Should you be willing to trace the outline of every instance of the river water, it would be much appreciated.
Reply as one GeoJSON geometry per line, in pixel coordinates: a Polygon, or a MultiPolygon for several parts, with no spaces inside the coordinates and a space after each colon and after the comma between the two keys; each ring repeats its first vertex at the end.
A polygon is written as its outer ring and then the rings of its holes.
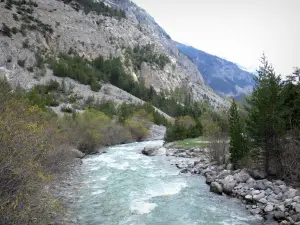
{"type": "Polygon", "coordinates": [[[178,169],[170,164],[164,157],[160,156],[149,157],[145,156],[140,153],[145,146],[154,145],[162,145],[162,141],[148,141],[150,142],[135,143],[111,147],[106,150],[108,152],[101,155],[94,155],[83,159],[83,164],[79,167],[74,175],[70,178],[68,187],[63,190],[63,194],[68,200],[71,207],[75,213],[73,216],[73,224],[85,225],[220,225],[236,225],[257,224],[250,215],[238,202],[224,196],[220,196],[209,192],[209,187],[206,185],[203,177],[180,174],[178,169]]]}

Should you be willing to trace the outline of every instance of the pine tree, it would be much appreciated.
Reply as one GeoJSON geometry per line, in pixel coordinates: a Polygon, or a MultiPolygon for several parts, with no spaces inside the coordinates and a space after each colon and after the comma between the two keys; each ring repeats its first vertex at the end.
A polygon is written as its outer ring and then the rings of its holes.
{"type": "Polygon", "coordinates": [[[229,129],[230,139],[229,151],[230,153],[230,159],[234,166],[236,168],[237,164],[248,152],[247,146],[245,140],[243,136],[243,130],[240,118],[235,100],[233,98],[232,104],[230,108],[229,115],[230,131],[229,129]]]}
{"type": "Polygon", "coordinates": [[[280,135],[283,130],[283,121],[280,115],[280,95],[282,87],[280,76],[276,76],[273,67],[269,63],[264,55],[263,56],[261,61],[262,65],[258,71],[258,77],[255,78],[256,86],[253,91],[251,98],[247,100],[248,104],[246,108],[248,112],[248,117],[246,120],[249,137],[251,141],[252,147],[258,151],[260,158],[264,164],[265,172],[269,175],[270,163],[271,157],[276,157],[279,150],[279,139],[280,135]]]}

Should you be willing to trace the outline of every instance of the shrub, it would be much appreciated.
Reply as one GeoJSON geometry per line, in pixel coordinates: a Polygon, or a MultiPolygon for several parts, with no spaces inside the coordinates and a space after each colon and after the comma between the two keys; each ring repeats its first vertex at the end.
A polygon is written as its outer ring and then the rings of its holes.
{"type": "Polygon", "coordinates": [[[22,44],[23,48],[29,48],[29,39],[25,39],[22,44]]]}
{"type": "Polygon", "coordinates": [[[33,67],[29,67],[26,69],[30,72],[34,72],[34,68],[33,67]]]}
{"type": "Polygon", "coordinates": [[[13,34],[17,34],[18,30],[16,27],[13,27],[11,30],[11,31],[13,34]]]}
{"type": "Polygon", "coordinates": [[[44,111],[35,106],[30,106],[27,101],[23,93],[16,92],[12,92],[6,81],[0,81],[0,178],[0,224],[14,225],[31,224],[49,224],[51,221],[51,216],[49,212],[56,213],[60,210],[59,202],[46,193],[44,186],[48,184],[55,175],[54,171],[59,171],[59,167],[65,151],[60,147],[65,141],[61,132],[60,133],[55,125],[56,118],[51,114],[44,111]]]}
{"type": "Polygon", "coordinates": [[[61,106],[61,112],[69,113],[73,113],[73,109],[72,108],[67,106],[63,106],[62,108],[61,106]]]}
{"type": "Polygon", "coordinates": [[[9,27],[4,23],[2,23],[2,32],[5,36],[12,37],[11,31],[10,27],[9,27]]]}
{"type": "Polygon", "coordinates": [[[14,13],[13,15],[13,19],[16,21],[19,21],[19,19],[17,15],[17,14],[14,13]]]}
{"type": "Polygon", "coordinates": [[[26,60],[18,60],[17,62],[20,67],[24,67],[25,65],[26,60]]]}

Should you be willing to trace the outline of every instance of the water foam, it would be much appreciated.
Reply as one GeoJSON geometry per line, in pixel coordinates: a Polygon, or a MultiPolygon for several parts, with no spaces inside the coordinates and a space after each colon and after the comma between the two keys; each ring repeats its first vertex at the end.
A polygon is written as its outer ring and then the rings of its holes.
{"type": "Polygon", "coordinates": [[[136,199],[131,202],[131,204],[130,208],[132,212],[139,214],[146,214],[151,212],[157,205],[158,204],[148,202],[143,199],[136,199]]]}
{"type": "Polygon", "coordinates": [[[121,164],[117,163],[106,164],[108,165],[106,166],[110,166],[109,167],[121,170],[125,170],[129,167],[129,163],[128,162],[122,163],[121,164]]]}
{"type": "Polygon", "coordinates": [[[99,189],[99,190],[92,192],[91,195],[97,195],[101,194],[105,192],[105,190],[99,189]]]}
{"type": "Polygon", "coordinates": [[[163,183],[154,187],[155,188],[148,189],[146,192],[148,196],[152,197],[167,196],[174,195],[180,193],[180,192],[183,188],[187,187],[187,184],[184,182],[180,182],[176,183],[163,183]]]}

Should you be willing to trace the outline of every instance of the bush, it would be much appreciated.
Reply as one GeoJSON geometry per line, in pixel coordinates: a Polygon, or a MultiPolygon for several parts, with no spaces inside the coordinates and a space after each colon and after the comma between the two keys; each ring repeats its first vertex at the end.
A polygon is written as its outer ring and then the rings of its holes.
{"type": "Polygon", "coordinates": [[[29,67],[26,69],[30,72],[34,72],[34,68],[33,67],[29,67]]]}
{"type": "Polygon", "coordinates": [[[12,37],[11,30],[10,26],[9,28],[5,23],[2,23],[2,32],[5,36],[12,37]]]}
{"type": "Polygon", "coordinates": [[[19,19],[17,15],[17,14],[14,13],[13,15],[13,19],[16,21],[19,21],[19,19]]]}
{"type": "Polygon", "coordinates": [[[67,106],[63,106],[62,108],[61,106],[61,112],[69,113],[73,113],[73,109],[72,108],[67,106]]]}
{"type": "Polygon", "coordinates": [[[130,58],[131,61],[135,70],[137,71],[141,69],[141,65],[144,61],[145,62],[149,64],[158,66],[161,70],[169,63],[171,62],[168,56],[164,54],[160,54],[156,53],[153,51],[154,47],[154,45],[148,44],[146,45],[142,46],[136,45],[133,49],[127,48],[126,53],[127,57],[130,58]]]}
{"type": "Polygon", "coordinates": [[[55,175],[55,171],[59,171],[59,167],[64,159],[64,148],[60,147],[65,141],[61,132],[60,133],[55,125],[56,118],[49,113],[42,110],[35,106],[31,106],[26,99],[23,93],[16,92],[12,92],[6,81],[0,81],[0,178],[0,224],[12,225],[33,224],[49,224],[52,220],[50,212],[56,213],[60,210],[58,201],[51,197],[45,190],[44,186],[50,183],[52,179],[55,175]]]}
{"type": "Polygon", "coordinates": [[[18,30],[16,27],[13,27],[11,30],[11,31],[13,34],[17,34],[18,30]]]}
{"type": "Polygon", "coordinates": [[[189,138],[194,138],[198,137],[202,135],[202,126],[199,120],[195,121],[192,117],[188,116],[183,116],[185,117],[180,117],[176,118],[174,125],[169,125],[166,132],[165,137],[165,141],[167,142],[171,142],[179,140],[181,140],[189,138]]]}
{"type": "Polygon", "coordinates": [[[17,62],[19,66],[24,68],[26,60],[18,60],[17,62]]]}

